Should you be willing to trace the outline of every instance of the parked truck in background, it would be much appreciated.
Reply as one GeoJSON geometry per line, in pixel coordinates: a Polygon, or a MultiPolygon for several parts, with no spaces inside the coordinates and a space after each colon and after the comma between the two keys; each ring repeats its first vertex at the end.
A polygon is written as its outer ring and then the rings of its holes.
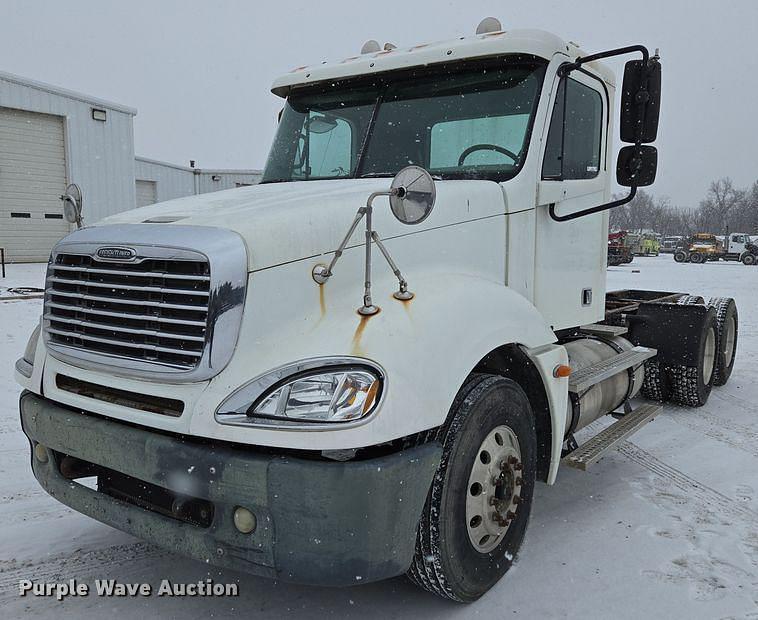
{"type": "Polygon", "coordinates": [[[617,266],[623,264],[627,264],[632,262],[634,258],[632,250],[627,243],[627,231],[618,231],[609,233],[608,237],[607,266],[617,266]]]}
{"type": "Polygon", "coordinates": [[[664,237],[660,246],[660,253],[667,253],[671,254],[675,253],[678,248],[681,244],[683,237],[681,236],[667,236],[669,237],[664,237]]]}
{"type": "Polygon", "coordinates": [[[697,233],[689,238],[674,254],[674,261],[679,262],[690,262],[700,264],[710,261],[724,260],[729,261],[741,261],[747,264],[753,264],[752,259],[747,255],[752,255],[747,246],[751,243],[751,237],[745,233],[733,233],[720,237],[707,233],[697,233]]]}
{"type": "Polygon", "coordinates": [[[730,297],[708,300],[674,291],[606,291],[608,209],[625,203],[656,177],[660,60],[639,45],[589,55],[574,44],[542,31],[504,30],[489,17],[472,37],[402,48],[369,42],[359,54],[339,62],[300,67],[274,81],[272,90],[285,104],[261,184],[144,207],[76,231],[55,246],[48,267],[43,316],[16,368],[23,430],[30,441],[32,470],[40,484],[59,501],[104,523],[198,560],[273,578],[320,585],[361,584],[406,573],[420,587],[455,601],[475,601],[511,568],[527,528],[536,481],[555,484],[561,465],[584,469],[658,413],[661,405],[634,397],[699,406],[731,375],[737,340],[737,311],[730,297]],[[609,413],[619,419],[579,447],[574,433],[609,413]],[[631,53],[621,85],[600,60],[631,53]],[[612,170],[629,196],[611,201],[612,170]],[[614,158],[614,117],[624,146],[614,158]]]}

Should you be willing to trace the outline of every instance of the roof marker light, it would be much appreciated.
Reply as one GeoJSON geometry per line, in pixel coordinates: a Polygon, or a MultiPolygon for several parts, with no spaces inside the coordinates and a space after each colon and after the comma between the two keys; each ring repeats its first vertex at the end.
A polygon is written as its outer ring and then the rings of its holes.
{"type": "Polygon", "coordinates": [[[496,18],[492,17],[485,17],[479,24],[476,30],[477,35],[499,32],[503,31],[502,30],[502,25],[500,21],[496,18]]]}

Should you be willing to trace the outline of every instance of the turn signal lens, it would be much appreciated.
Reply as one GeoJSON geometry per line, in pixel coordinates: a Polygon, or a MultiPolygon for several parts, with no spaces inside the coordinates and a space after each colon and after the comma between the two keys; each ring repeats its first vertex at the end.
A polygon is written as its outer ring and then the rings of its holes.
{"type": "Polygon", "coordinates": [[[572,371],[571,367],[567,365],[560,364],[555,367],[553,371],[553,376],[556,378],[564,378],[569,377],[572,371]]]}

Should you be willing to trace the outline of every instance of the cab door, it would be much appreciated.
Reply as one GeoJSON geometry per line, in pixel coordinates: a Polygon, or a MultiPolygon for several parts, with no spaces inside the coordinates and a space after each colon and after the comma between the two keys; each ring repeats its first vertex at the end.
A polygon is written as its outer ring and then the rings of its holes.
{"type": "Polygon", "coordinates": [[[564,222],[556,222],[549,215],[549,206],[554,204],[557,215],[566,215],[602,204],[610,198],[607,139],[610,99],[604,82],[595,76],[575,70],[570,77],[556,77],[548,124],[543,133],[543,154],[537,194],[537,218],[535,303],[555,328],[571,327],[600,320],[604,317],[605,280],[608,226],[607,211],[564,222]]]}

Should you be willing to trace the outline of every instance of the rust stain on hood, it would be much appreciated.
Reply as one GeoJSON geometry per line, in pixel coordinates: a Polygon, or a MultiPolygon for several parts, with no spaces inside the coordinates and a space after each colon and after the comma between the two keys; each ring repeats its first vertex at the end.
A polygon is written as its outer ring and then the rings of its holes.
{"type": "Polygon", "coordinates": [[[359,315],[360,319],[353,336],[351,353],[354,355],[359,356],[363,355],[361,344],[362,337],[366,327],[370,319],[379,314],[380,311],[373,315],[359,315]]]}

